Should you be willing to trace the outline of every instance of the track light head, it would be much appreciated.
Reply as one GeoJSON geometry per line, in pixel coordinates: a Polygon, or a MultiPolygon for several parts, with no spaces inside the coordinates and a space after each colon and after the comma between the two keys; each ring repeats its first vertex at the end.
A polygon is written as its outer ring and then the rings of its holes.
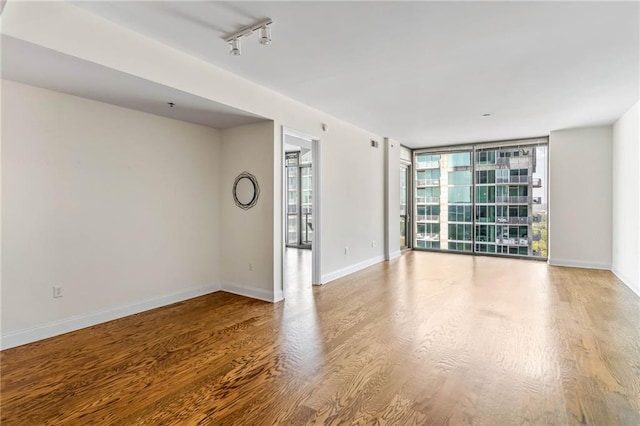
{"type": "Polygon", "coordinates": [[[238,56],[242,54],[241,53],[240,39],[236,37],[236,38],[231,39],[229,43],[231,48],[230,51],[230,55],[234,56],[238,56]]]}
{"type": "Polygon", "coordinates": [[[259,43],[263,45],[267,45],[271,44],[271,31],[269,26],[265,25],[261,27],[260,28],[260,36],[259,43]]]}

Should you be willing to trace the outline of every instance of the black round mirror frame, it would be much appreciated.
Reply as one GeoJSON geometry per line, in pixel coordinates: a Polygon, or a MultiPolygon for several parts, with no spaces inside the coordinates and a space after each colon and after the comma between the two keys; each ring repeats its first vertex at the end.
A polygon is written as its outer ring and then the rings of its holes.
{"type": "Polygon", "coordinates": [[[243,172],[237,176],[234,182],[233,189],[233,194],[234,200],[237,206],[244,210],[247,210],[255,206],[257,203],[260,191],[259,187],[258,182],[255,176],[247,172],[243,172]],[[237,191],[237,186],[241,180],[246,179],[251,183],[253,187],[253,195],[250,201],[246,203],[241,202],[238,198],[237,191]]]}

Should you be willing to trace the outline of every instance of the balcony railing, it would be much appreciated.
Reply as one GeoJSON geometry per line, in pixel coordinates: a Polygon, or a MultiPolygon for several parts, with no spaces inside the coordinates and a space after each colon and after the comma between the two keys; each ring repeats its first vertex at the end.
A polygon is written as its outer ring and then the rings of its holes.
{"type": "Polygon", "coordinates": [[[510,176],[505,178],[503,177],[496,177],[496,183],[520,183],[527,184],[531,182],[531,180],[530,176],[510,176]]]}
{"type": "Polygon", "coordinates": [[[497,238],[496,240],[496,244],[500,245],[515,246],[528,246],[530,241],[526,238],[497,238]]]}
{"type": "Polygon", "coordinates": [[[416,197],[416,202],[419,204],[435,204],[439,203],[439,197],[416,197]]]}
{"type": "Polygon", "coordinates": [[[532,222],[532,217],[497,217],[496,219],[496,223],[517,224],[531,224],[532,222]]]}
{"type": "Polygon", "coordinates": [[[440,162],[438,161],[422,161],[424,162],[417,161],[416,164],[417,169],[431,169],[440,168],[440,162]]]}
{"type": "Polygon", "coordinates": [[[417,179],[416,183],[418,187],[425,186],[439,186],[441,180],[437,179],[417,179]]]}
{"type": "Polygon", "coordinates": [[[433,241],[440,241],[440,234],[438,233],[417,233],[416,235],[418,240],[433,241]]]}
{"type": "Polygon", "coordinates": [[[520,169],[524,168],[528,168],[531,163],[530,156],[521,156],[517,157],[500,157],[496,158],[496,164],[501,168],[520,169]]]}
{"type": "Polygon", "coordinates": [[[529,203],[530,201],[530,197],[528,196],[496,196],[496,203],[508,203],[512,204],[521,203],[529,203]]]}
{"type": "Polygon", "coordinates": [[[417,221],[421,222],[428,221],[438,221],[440,220],[440,216],[438,215],[417,215],[417,221]]]}

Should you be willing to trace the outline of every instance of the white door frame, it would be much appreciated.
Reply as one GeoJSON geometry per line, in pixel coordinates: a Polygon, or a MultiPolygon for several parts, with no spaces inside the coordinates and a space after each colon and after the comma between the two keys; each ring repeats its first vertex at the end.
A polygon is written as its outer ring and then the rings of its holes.
{"type": "Polygon", "coordinates": [[[287,188],[285,162],[285,136],[288,135],[308,141],[312,143],[312,182],[313,192],[312,214],[314,226],[314,233],[312,243],[312,285],[321,285],[321,227],[321,172],[321,161],[320,138],[310,135],[282,126],[282,151],[281,158],[283,159],[281,167],[282,183],[282,233],[283,243],[281,244],[282,256],[282,287],[286,298],[286,272],[284,268],[286,243],[285,239],[287,227],[287,209],[286,202],[287,188]]]}

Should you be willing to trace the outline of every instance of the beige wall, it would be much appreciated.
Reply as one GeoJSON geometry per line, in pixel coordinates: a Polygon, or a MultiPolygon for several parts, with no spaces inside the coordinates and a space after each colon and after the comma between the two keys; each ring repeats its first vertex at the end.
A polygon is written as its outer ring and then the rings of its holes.
{"type": "Polygon", "coordinates": [[[550,192],[549,215],[549,264],[604,269],[611,269],[612,179],[612,126],[597,127],[562,130],[551,132],[549,139],[549,184],[550,192]]]}
{"type": "Polygon", "coordinates": [[[620,278],[640,297],[640,207],[640,174],[638,170],[640,163],[640,134],[639,129],[640,103],[636,103],[633,107],[616,122],[613,127],[613,223],[612,270],[620,278]]]}
{"type": "MultiPolygon", "coordinates": [[[[273,264],[274,184],[274,122],[265,122],[232,128],[221,131],[222,146],[221,183],[220,191],[221,199],[222,246],[221,251],[222,279],[222,288],[237,293],[272,301],[282,299],[281,291],[274,291],[273,264]],[[246,171],[254,175],[259,182],[260,192],[257,204],[252,209],[244,210],[236,206],[232,194],[232,190],[235,179],[239,174],[246,171]]],[[[282,288],[278,282],[276,289],[282,288]]]]}
{"type": "MultiPolygon", "coordinates": [[[[2,86],[2,335],[91,315],[95,321],[110,319],[99,313],[119,309],[123,315],[136,310],[131,305],[141,304],[138,310],[168,303],[175,297],[182,298],[215,290],[220,280],[219,249],[221,141],[220,131],[4,80],[2,86]],[[55,285],[63,286],[63,298],[53,299],[51,289],[55,285]]],[[[64,326],[53,331],[65,331],[64,326]]]]}

